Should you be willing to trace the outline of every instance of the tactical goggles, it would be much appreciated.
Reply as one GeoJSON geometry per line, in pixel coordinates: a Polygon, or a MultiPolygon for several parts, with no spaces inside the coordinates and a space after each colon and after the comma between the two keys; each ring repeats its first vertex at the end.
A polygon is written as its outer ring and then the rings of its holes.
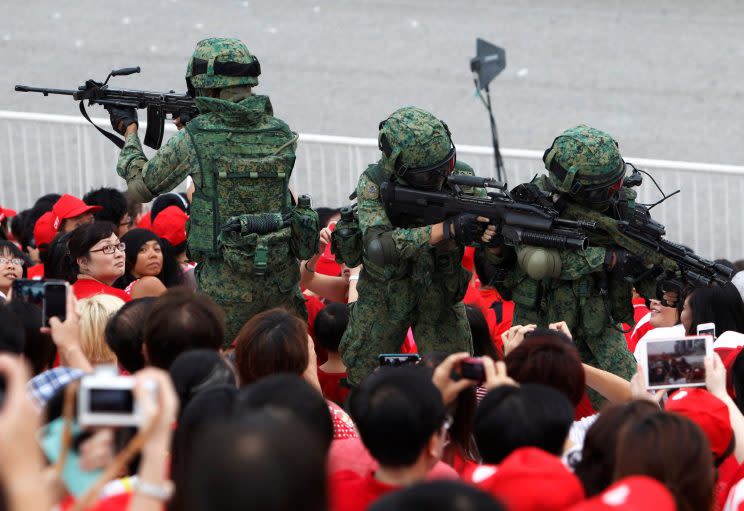
{"type": "Polygon", "coordinates": [[[456,151],[453,146],[450,151],[444,159],[429,166],[415,167],[410,167],[396,162],[395,171],[396,176],[403,179],[413,187],[421,189],[440,189],[449,175],[453,172],[456,162],[456,151]]]}

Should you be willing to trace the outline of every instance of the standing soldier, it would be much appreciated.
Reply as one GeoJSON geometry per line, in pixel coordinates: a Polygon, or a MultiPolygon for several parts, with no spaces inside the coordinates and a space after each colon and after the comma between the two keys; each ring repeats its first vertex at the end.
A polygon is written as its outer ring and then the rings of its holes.
{"type": "Polygon", "coordinates": [[[380,195],[380,183],[390,179],[419,189],[441,190],[451,172],[473,175],[469,166],[456,161],[456,153],[446,124],[422,109],[407,107],[398,110],[380,124],[378,141],[382,156],[380,161],[369,166],[360,177],[357,188],[359,227],[361,231],[363,268],[357,287],[359,298],[351,307],[348,327],[341,341],[340,348],[351,385],[356,385],[377,366],[379,354],[398,352],[411,326],[420,352],[441,351],[449,352],[472,351],[471,335],[462,300],[471,276],[461,265],[464,245],[480,240],[489,241],[495,233],[495,228],[484,224],[488,220],[469,214],[462,214],[434,225],[420,225],[413,219],[393,224],[386,213],[380,195]]]}
{"type": "Polygon", "coordinates": [[[200,114],[173,137],[148,162],[138,138],[136,110],[129,108],[109,108],[112,126],[127,139],[117,162],[117,173],[127,181],[129,196],[140,202],[150,202],[156,195],[172,190],[190,174],[195,185],[188,232],[189,257],[198,263],[196,277],[198,289],[216,301],[226,313],[226,344],[230,343],[244,323],[253,315],[268,308],[284,306],[306,318],[305,305],[299,287],[299,258],[305,259],[318,241],[317,220],[302,197],[300,207],[293,207],[288,185],[294,163],[297,137],[284,122],[274,117],[269,97],[252,94],[252,87],[258,85],[260,63],[238,39],[210,38],[199,42],[187,66],[186,81],[200,114]]]}
{"type": "MultiPolygon", "coordinates": [[[[515,305],[513,324],[546,326],[565,320],[584,362],[611,372],[629,380],[635,371],[636,361],[629,351],[621,329],[621,322],[633,323],[632,293],[634,286],[643,296],[655,296],[656,282],[653,277],[631,282],[627,278],[643,274],[646,269],[640,259],[614,244],[611,237],[599,230],[588,232],[589,247],[582,251],[557,250],[526,246],[518,247],[514,258],[513,249],[505,246],[502,267],[507,270],[503,288],[510,290],[515,305]]],[[[548,174],[539,176],[531,183],[545,193],[564,219],[587,219],[588,215],[615,215],[618,204],[633,208],[636,192],[623,186],[626,168],[616,142],[608,133],[583,125],[563,131],[545,152],[543,158],[548,174]]],[[[592,394],[593,401],[597,402],[597,396],[592,394]]]]}

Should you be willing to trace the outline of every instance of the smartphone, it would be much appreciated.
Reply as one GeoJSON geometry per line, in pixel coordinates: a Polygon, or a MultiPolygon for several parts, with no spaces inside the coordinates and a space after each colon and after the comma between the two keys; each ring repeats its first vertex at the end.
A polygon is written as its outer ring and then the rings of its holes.
{"type": "Polygon", "coordinates": [[[647,340],[645,357],[640,361],[645,373],[647,388],[651,390],[686,387],[705,387],[705,371],[704,358],[713,354],[713,337],[709,335],[691,336],[678,338],[654,339],[647,340]]]}
{"type": "Polygon", "coordinates": [[[49,322],[49,318],[57,316],[63,322],[66,317],[66,306],[67,294],[69,291],[69,284],[63,280],[44,280],[18,279],[13,282],[12,287],[13,299],[34,304],[42,309],[42,317],[44,326],[48,326],[49,322]]]}
{"type": "Polygon", "coordinates": [[[42,308],[42,312],[43,320],[45,325],[49,325],[49,318],[56,317],[61,321],[65,321],[66,317],[66,310],[67,294],[69,291],[69,285],[66,281],[52,280],[44,281],[44,298],[42,308]]]}
{"type": "Polygon", "coordinates": [[[481,360],[477,358],[469,357],[471,358],[464,359],[460,364],[460,375],[462,378],[474,380],[481,383],[485,380],[485,372],[483,364],[481,360]]]}
{"type": "Polygon", "coordinates": [[[716,331],[714,323],[705,323],[697,326],[697,335],[711,335],[715,340],[716,336],[716,331]]]}
{"type": "Polygon", "coordinates": [[[421,359],[419,355],[414,353],[415,354],[380,354],[378,357],[380,367],[381,366],[400,366],[410,364],[414,364],[418,363],[421,359]]]}

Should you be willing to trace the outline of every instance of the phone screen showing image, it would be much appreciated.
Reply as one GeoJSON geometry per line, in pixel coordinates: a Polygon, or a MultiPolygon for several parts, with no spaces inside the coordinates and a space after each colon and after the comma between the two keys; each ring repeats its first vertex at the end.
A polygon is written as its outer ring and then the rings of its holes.
{"type": "Polygon", "coordinates": [[[31,303],[41,308],[43,304],[45,292],[45,284],[42,280],[22,279],[16,279],[12,285],[12,295],[14,300],[31,303]]]}

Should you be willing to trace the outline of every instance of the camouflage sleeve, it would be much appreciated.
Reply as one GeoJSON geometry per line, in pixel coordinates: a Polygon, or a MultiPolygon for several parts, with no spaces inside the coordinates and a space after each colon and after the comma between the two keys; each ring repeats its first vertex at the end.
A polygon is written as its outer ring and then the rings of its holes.
{"type": "Polygon", "coordinates": [[[559,251],[562,266],[561,273],[559,278],[563,280],[576,280],[587,274],[600,271],[604,271],[604,263],[606,250],[602,247],[590,247],[583,251],[569,250],[563,250],[559,251]]]}
{"type": "Polygon", "coordinates": [[[128,191],[133,198],[140,202],[148,202],[161,193],[172,190],[199,167],[195,151],[187,139],[186,130],[181,130],[167,141],[149,161],[144,154],[139,137],[135,134],[129,135],[120,153],[117,163],[117,173],[127,181],[128,191]]]}
{"type": "Polygon", "coordinates": [[[363,237],[366,236],[368,230],[373,229],[384,231],[392,231],[392,237],[402,258],[411,258],[421,247],[428,247],[431,231],[431,226],[427,226],[415,228],[395,228],[390,221],[381,202],[379,186],[372,181],[367,175],[363,174],[360,178],[357,189],[359,222],[363,237]]]}

